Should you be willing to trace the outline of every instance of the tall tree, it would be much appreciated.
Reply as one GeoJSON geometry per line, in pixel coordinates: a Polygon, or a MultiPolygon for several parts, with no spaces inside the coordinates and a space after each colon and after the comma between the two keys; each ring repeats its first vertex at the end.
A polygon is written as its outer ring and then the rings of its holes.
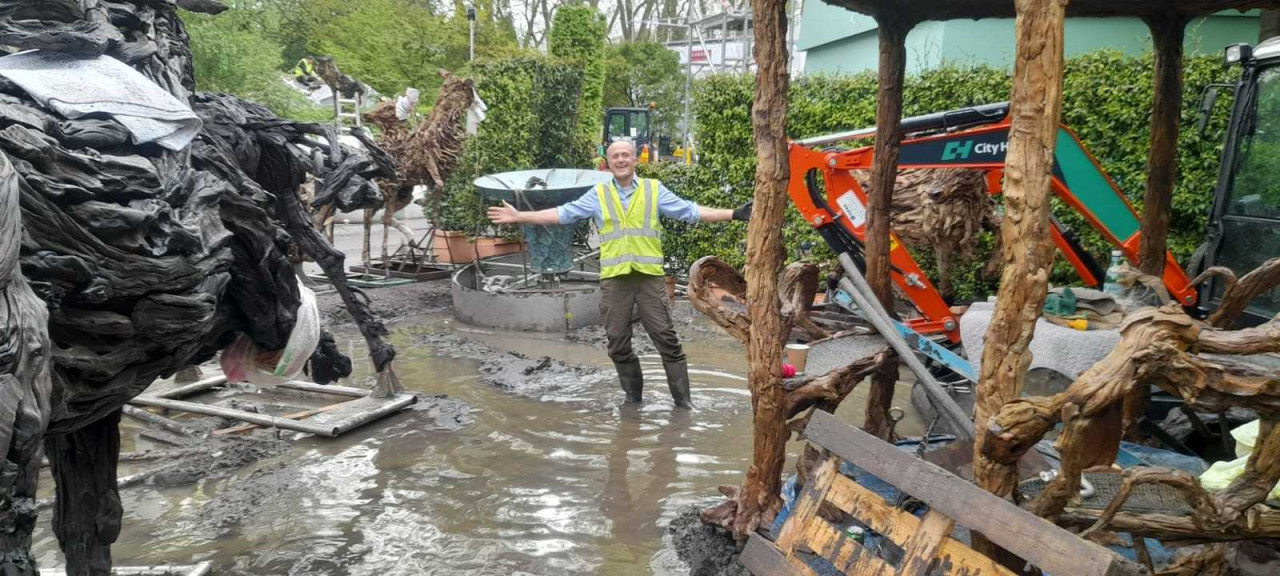
{"type": "MultiPolygon", "coordinates": [[[[299,5],[301,24],[305,31],[307,51],[312,54],[333,56],[343,71],[386,95],[397,94],[409,86],[423,91],[423,100],[430,102],[442,81],[438,69],[457,70],[468,62],[468,26],[463,5],[454,3],[449,16],[433,12],[428,3],[414,0],[306,0],[299,5]]],[[[514,47],[513,32],[507,21],[492,17],[497,2],[481,2],[477,7],[476,58],[504,55],[514,47]]]]}
{"type": "Polygon", "coordinates": [[[604,90],[604,107],[643,107],[653,104],[655,110],[654,129],[661,134],[674,134],[681,116],[684,79],[678,55],[661,44],[653,42],[632,42],[610,45],[606,50],[606,70],[604,90]]]}
{"type": "Polygon", "coordinates": [[[182,14],[189,35],[198,90],[224,92],[263,104],[278,114],[301,119],[315,119],[316,112],[308,114],[309,104],[301,95],[291,90],[281,82],[281,70],[293,66],[282,61],[283,47],[277,39],[286,25],[281,6],[272,2],[256,2],[249,0],[233,0],[224,3],[231,9],[216,16],[191,13],[182,14]]]}
{"type": "Polygon", "coordinates": [[[603,127],[603,94],[605,79],[605,38],[607,33],[605,19],[597,10],[588,6],[562,6],[556,12],[550,32],[548,50],[550,54],[580,67],[583,71],[581,96],[578,109],[579,137],[584,149],[592,149],[598,141],[603,127]]]}

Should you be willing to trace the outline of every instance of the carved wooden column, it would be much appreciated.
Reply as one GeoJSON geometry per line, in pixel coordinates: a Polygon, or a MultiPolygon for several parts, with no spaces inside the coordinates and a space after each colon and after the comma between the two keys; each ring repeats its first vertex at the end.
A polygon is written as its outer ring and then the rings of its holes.
{"type": "MultiPolygon", "coordinates": [[[[886,310],[893,310],[893,294],[890,273],[890,211],[903,136],[901,124],[906,55],[905,38],[913,23],[900,13],[877,15],[880,54],[874,161],[868,198],[865,244],[868,283],[886,310]]],[[[892,356],[872,376],[863,428],[869,433],[887,439],[890,429],[888,412],[891,407],[898,371],[898,361],[892,356]]]]}
{"type": "Polygon", "coordinates": [[[1182,60],[1185,25],[1187,21],[1183,16],[1169,12],[1145,18],[1153,38],[1155,52],[1154,63],[1154,92],[1147,179],[1140,232],[1139,267],[1143,273],[1161,278],[1164,270],[1173,194],[1177,172],[1177,148],[1183,80],[1182,60]]]}
{"type": "MultiPolygon", "coordinates": [[[[1017,43],[1010,112],[1012,116],[1004,186],[1005,215],[1001,229],[1003,268],[995,311],[985,338],[976,406],[976,427],[982,429],[999,408],[1020,394],[1032,357],[1028,347],[1044,302],[1054,249],[1049,231],[1051,171],[1062,100],[1063,42],[1066,0],[1017,0],[1016,38],[1017,43]]],[[[1002,496],[1008,495],[1014,486],[1016,473],[1012,467],[1000,466],[982,456],[981,441],[975,447],[975,481],[987,490],[1002,496]]]]}
{"type": "Polygon", "coordinates": [[[754,17],[754,55],[757,66],[756,84],[752,110],[752,125],[757,163],[755,181],[753,214],[748,226],[746,264],[747,301],[751,321],[747,349],[749,368],[748,382],[753,403],[753,461],[738,497],[738,505],[733,531],[740,540],[764,522],[771,521],[782,504],[779,495],[787,434],[780,374],[780,360],[787,333],[782,317],[777,282],[785,255],[782,236],[783,218],[788,204],[787,191],[789,172],[786,126],[789,79],[786,45],[786,3],[781,0],[751,0],[754,17]]]}

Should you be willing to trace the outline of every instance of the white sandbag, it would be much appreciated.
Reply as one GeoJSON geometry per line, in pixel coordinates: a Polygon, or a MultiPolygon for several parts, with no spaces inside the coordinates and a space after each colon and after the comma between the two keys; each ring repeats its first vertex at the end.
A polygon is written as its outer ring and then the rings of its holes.
{"type": "Polygon", "coordinates": [[[284,349],[278,352],[262,352],[247,335],[241,333],[232,344],[221,352],[220,363],[228,382],[248,382],[258,385],[276,385],[295,379],[301,372],[319,344],[320,336],[320,317],[314,292],[302,284],[300,279],[298,285],[301,300],[296,316],[296,322],[284,349]]]}

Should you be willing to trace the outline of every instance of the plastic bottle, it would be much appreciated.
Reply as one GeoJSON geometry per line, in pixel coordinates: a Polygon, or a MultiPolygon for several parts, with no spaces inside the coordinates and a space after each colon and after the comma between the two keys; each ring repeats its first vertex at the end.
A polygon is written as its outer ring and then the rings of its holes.
{"type": "Polygon", "coordinates": [[[1119,282],[1119,277],[1121,268],[1124,263],[1123,253],[1119,250],[1113,250],[1111,254],[1111,263],[1106,272],[1103,292],[1114,296],[1118,299],[1124,296],[1125,292],[1124,288],[1119,282]]]}

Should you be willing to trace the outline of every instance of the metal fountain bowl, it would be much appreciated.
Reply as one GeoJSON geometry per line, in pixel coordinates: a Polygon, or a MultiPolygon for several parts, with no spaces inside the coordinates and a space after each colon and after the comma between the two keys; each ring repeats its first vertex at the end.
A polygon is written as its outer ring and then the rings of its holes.
{"type": "Polygon", "coordinates": [[[539,210],[559,206],[573,201],[598,184],[612,181],[612,174],[607,171],[553,168],[547,169],[514,171],[480,177],[473,182],[483,199],[507,201],[520,210],[539,210]]]}

